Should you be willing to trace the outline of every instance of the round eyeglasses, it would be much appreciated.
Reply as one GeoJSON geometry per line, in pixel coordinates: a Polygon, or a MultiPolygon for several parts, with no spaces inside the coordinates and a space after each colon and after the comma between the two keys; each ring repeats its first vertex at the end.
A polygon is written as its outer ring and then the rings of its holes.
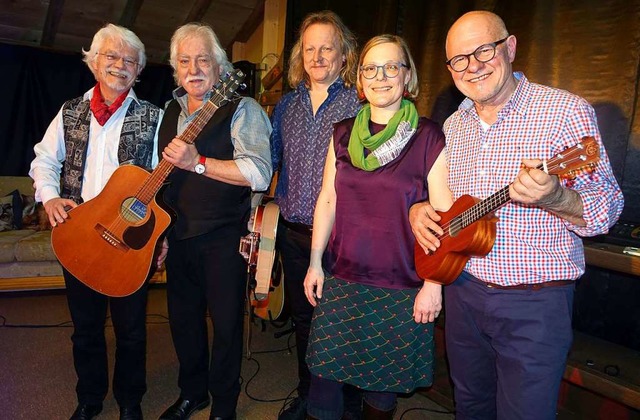
{"type": "Polygon", "coordinates": [[[104,56],[106,60],[109,64],[112,64],[118,62],[121,58],[123,61],[126,67],[132,67],[138,65],[139,63],[133,59],[128,57],[123,57],[119,55],[111,53],[104,53],[98,52],[95,54],[104,56]]]}
{"type": "Polygon", "coordinates": [[[457,55],[446,61],[445,63],[451,67],[451,69],[457,72],[463,72],[468,68],[470,61],[470,57],[474,56],[477,61],[484,63],[490,61],[495,57],[496,47],[507,40],[509,38],[507,37],[492,43],[486,44],[480,46],[470,54],[465,54],[457,55]]]}
{"type": "Polygon", "coordinates": [[[382,69],[383,75],[386,78],[393,78],[397,77],[402,67],[409,68],[405,63],[390,62],[383,65],[379,65],[369,64],[361,66],[360,69],[362,76],[367,79],[371,79],[375,78],[378,74],[379,70],[382,69]]]}

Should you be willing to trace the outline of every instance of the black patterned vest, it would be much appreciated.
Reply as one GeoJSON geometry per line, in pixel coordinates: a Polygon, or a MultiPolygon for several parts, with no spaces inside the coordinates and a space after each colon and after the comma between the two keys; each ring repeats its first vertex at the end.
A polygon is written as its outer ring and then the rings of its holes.
{"type": "MultiPolygon", "coordinates": [[[[221,229],[229,229],[235,232],[245,232],[250,212],[250,187],[238,186],[215,180],[191,171],[174,168],[168,179],[170,183],[164,193],[164,201],[176,212],[177,220],[170,233],[177,240],[190,238],[221,229]]],[[[239,101],[229,103],[217,110],[195,140],[195,146],[201,155],[222,160],[232,160],[234,149],[230,134],[232,118],[238,105],[239,101]]],[[[177,101],[172,100],[167,107],[160,127],[158,145],[159,154],[176,135],[178,119],[181,110],[177,101]]]]}
{"type": "MultiPolygon", "coordinates": [[[[91,118],[90,107],[90,101],[80,97],[68,101],[63,105],[62,114],[66,152],[62,173],[62,197],[71,199],[77,203],[82,203],[81,194],[91,118]]],[[[159,122],[161,110],[150,102],[139,100],[137,103],[134,99],[128,107],[122,126],[118,150],[118,160],[121,165],[130,163],[145,168],[150,168],[153,155],[153,145],[155,133],[159,122]]]]}

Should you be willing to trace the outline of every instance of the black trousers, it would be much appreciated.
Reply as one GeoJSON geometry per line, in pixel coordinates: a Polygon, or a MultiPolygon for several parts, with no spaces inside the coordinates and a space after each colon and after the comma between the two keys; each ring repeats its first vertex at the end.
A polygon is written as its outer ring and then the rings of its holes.
{"type": "Polygon", "coordinates": [[[291,317],[294,323],[295,331],[299,383],[297,388],[299,396],[304,398],[308,397],[311,378],[305,359],[310,331],[310,326],[314,308],[308,301],[304,293],[303,283],[308,269],[310,260],[311,236],[291,229],[280,222],[278,226],[276,245],[282,259],[284,278],[285,297],[291,308],[291,317]]]}
{"type": "Polygon", "coordinates": [[[199,399],[205,397],[208,391],[213,398],[212,416],[227,417],[232,416],[235,410],[240,390],[240,375],[242,351],[244,296],[246,281],[246,264],[238,250],[241,233],[240,228],[214,232],[192,238],[177,241],[169,235],[169,252],[166,260],[168,309],[173,342],[180,365],[178,384],[181,390],[181,397],[188,399],[199,399]],[[213,324],[213,337],[210,357],[206,316],[208,311],[213,324]]]}
{"type": "Polygon", "coordinates": [[[130,296],[119,298],[111,298],[90,289],[64,269],[67,299],[74,327],[72,336],[74,364],[78,380],[76,387],[77,398],[80,404],[101,404],[107,393],[109,380],[107,350],[105,336],[105,323],[109,307],[116,340],[115,364],[113,378],[113,394],[120,407],[139,405],[146,390],[146,309],[148,288],[146,283],[136,292],[130,296]]]}

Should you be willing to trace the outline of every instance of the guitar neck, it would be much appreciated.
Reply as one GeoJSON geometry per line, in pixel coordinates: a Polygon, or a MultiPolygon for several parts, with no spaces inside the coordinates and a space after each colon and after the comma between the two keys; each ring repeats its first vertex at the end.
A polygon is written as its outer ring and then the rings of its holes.
{"type": "MultiPolygon", "coordinates": [[[[226,98],[216,92],[202,107],[196,117],[178,137],[187,144],[193,144],[195,140],[202,130],[219,107],[214,102],[220,102],[226,98]]],[[[153,171],[148,179],[141,187],[136,196],[139,200],[145,204],[149,204],[163,184],[175,166],[167,161],[162,159],[153,171]]]]}
{"type": "MultiPolygon", "coordinates": [[[[465,228],[488,214],[496,210],[503,205],[510,201],[509,190],[509,184],[503,188],[477,203],[465,211],[460,214],[459,219],[461,224],[460,228],[465,228]]],[[[542,170],[546,169],[543,163],[536,167],[536,169],[542,170]]]]}

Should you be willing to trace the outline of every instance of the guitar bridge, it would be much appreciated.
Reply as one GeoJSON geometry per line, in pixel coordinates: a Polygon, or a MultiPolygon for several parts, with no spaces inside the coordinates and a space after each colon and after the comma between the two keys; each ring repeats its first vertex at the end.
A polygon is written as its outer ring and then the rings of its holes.
{"type": "Polygon", "coordinates": [[[97,224],[95,227],[96,231],[101,235],[99,236],[107,242],[107,243],[120,250],[124,252],[128,251],[129,247],[124,243],[120,240],[112,233],[106,228],[100,224],[97,224]]]}

